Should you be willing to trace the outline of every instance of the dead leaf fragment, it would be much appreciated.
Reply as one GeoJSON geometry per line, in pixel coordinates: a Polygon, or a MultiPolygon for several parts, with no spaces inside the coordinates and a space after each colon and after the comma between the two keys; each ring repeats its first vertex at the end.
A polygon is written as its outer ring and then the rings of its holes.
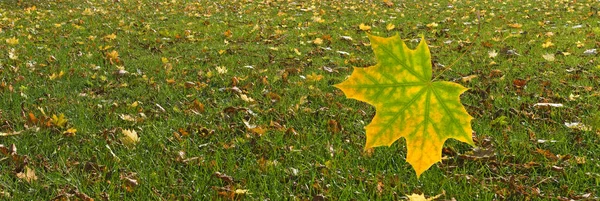
{"type": "Polygon", "coordinates": [[[509,27],[513,28],[518,29],[522,27],[522,24],[516,23],[511,23],[513,24],[508,24],[509,27]]]}
{"type": "Polygon", "coordinates": [[[332,119],[330,120],[329,120],[327,124],[328,126],[328,130],[333,133],[335,134],[336,133],[340,133],[338,132],[342,131],[342,127],[340,123],[337,121],[332,119]]]}
{"type": "Polygon", "coordinates": [[[22,131],[14,131],[12,132],[6,132],[8,133],[4,132],[0,132],[0,137],[10,136],[14,135],[18,135],[22,133],[22,131]]]}
{"type": "Polygon", "coordinates": [[[229,184],[233,184],[234,183],[234,179],[232,177],[225,174],[219,172],[215,172],[214,175],[216,177],[229,184]]]}
{"type": "Polygon", "coordinates": [[[38,179],[36,175],[34,170],[29,168],[28,166],[25,166],[25,168],[23,172],[17,173],[16,177],[17,176],[20,179],[22,179],[28,182],[29,183],[38,179]]]}
{"type": "Polygon", "coordinates": [[[537,103],[532,106],[536,107],[563,107],[563,104],[557,103],[537,103]]]}
{"type": "Polygon", "coordinates": [[[461,78],[461,82],[462,82],[466,83],[471,81],[473,79],[478,77],[478,75],[468,75],[470,76],[466,76],[461,78]]]}

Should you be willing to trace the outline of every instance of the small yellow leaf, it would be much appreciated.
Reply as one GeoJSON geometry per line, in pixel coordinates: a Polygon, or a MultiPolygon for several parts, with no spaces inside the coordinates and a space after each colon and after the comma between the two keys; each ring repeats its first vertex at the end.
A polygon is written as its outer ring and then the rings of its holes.
{"type": "Polygon", "coordinates": [[[395,27],[396,26],[390,23],[386,26],[386,28],[389,32],[390,31],[394,29],[395,27]]]}
{"type": "Polygon", "coordinates": [[[440,25],[434,22],[431,23],[427,24],[426,26],[429,28],[434,28],[439,26],[440,25]]]}
{"type": "Polygon", "coordinates": [[[217,72],[220,74],[226,74],[228,71],[226,67],[222,66],[218,67],[216,67],[217,72]]]}
{"type": "Polygon", "coordinates": [[[319,45],[323,44],[323,40],[321,38],[317,38],[314,40],[313,41],[314,44],[319,45]]]}
{"type": "Polygon", "coordinates": [[[313,21],[313,22],[322,23],[326,22],[325,21],[325,20],[318,16],[314,16],[312,17],[313,21]]]}
{"type": "Polygon", "coordinates": [[[168,58],[164,57],[162,57],[161,60],[163,64],[169,63],[169,62],[168,58]]]}
{"type": "Polygon", "coordinates": [[[121,141],[126,147],[131,148],[135,146],[140,140],[136,131],[134,130],[123,129],[122,131],[123,137],[121,137],[121,141]]]}
{"type": "Polygon", "coordinates": [[[52,115],[52,119],[50,121],[51,124],[56,126],[62,128],[65,126],[68,121],[62,113],[58,115],[60,116],[52,115]]]}
{"type": "Polygon", "coordinates": [[[105,40],[112,40],[116,39],[117,35],[116,37],[116,34],[112,33],[112,34],[107,35],[102,38],[105,40]]]}
{"type": "Polygon", "coordinates": [[[508,24],[509,27],[518,29],[522,27],[522,25],[518,23],[511,23],[513,24],[508,24]]]}
{"type": "Polygon", "coordinates": [[[248,95],[242,94],[241,93],[240,97],[243,101],[248,102],[254,102],[256,101],[252,98],[247,96],[248,95]]]}
{"type": "Polygon", "coordinates": [[[56,80],[54,79],[61,78],[64,74],[63,70],[62,72],[61,70],[58,74],[56,73],[52,73],[52,75],[49,75],[49,79],[52,80],[56,80]]]}
{"type": "Polygon", "coordinates": [[[87,8],[82,12],[82,15],[88,16],[93,15],[93,11],[92,13],[91,9],[87,8]]]}
{"type": "Polygon", "coordinates": [[[6,39],[6,43],[10,45],[15,45],[19,44],[19,39],[15,38],[17,37],[14,37],[6,39]]]}
{"type": "Polygon", "coordinates": [[[129,107],[136,108],[139,104],[139,102],[137,101],[135,101],[129,105],[129,107]]]}
{"type": "Polygon", "coordinates": [[[246,194],[252,194],[248,192],[250,191],[246,189],[236,189],[235,192],[235,194],[241,195],[246,194]]]}
{"type": "Polygon", "coordinates": [[[118,116],[123,120],[133,122],[137,121],[136,120],[135,118],[128,114],[122,114],[118,116]]]}
{"type": "Polygon", "coordinates": [[[371,30],[371,26],[366,25],[363,23],[362,22],[359,26],[359,29],[363,31],[367,31],[371,30]]]}
{"type": "Polygon", "coordinates": [[[543,48],[547,48],[555,45],[550,41],[547,41],[543,44],[542,45],[543,48]]]}
{"type": "Polygon", "coordinates": [[[119,55],[119,53],[115,50],[112,51],[107,53],[106,54],[106,58],[112,61],[113,60],[114,60],[118,59],[119,55]]]}
{"type": "Polygon", "coordinates": [[[78,130],[74,128],[70,128],[63,132],[64,135],[69,136],[75,136],[75,135],[77,131],[78,130]]]}

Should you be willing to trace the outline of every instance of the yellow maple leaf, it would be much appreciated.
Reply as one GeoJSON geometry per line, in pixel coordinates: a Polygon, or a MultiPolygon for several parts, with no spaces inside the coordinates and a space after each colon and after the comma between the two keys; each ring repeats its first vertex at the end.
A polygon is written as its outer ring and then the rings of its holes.
{"type": "Polygon", "coordinates": [[[313,41],[314,44],[319,45],[323,44],[323,40],[321,38],[317,38],[314,40],[313,41]]]}
{"type": "Polygon", "coordinates": [[[389,32],[390,31],[394,29],[395,27],[395,25],[390,23],[386,26],[386,28],[389,32]]]}
{"type": "Polygon", "coordinates": [[[53,114],[51,119],[50,122],[51,124],[56,126],[62,128],[65,126],[68,121],[62,113],[58,116],[54,114],[53,114]]]}
{"type": "Polygon", "coordinates": [[[77,131],[77,129],[75,128],[70,128],[63,132],[64,135],[69,136],[75,136],[75,135],[77,131]]]}
{"type": "Polygon", "coordinates": [[[546,41],[546,42],[542,44],[543,49],[544,48],[547,48],[555,45],[550,41],[546,41]]]}
{"type": "Polygon", "coordinates": [[[9,38],[5,40],[7,44],[11,45],[15,45],[19,44],[19,39],[15,38],[17,37],[11,37],[13,38],[9,38]]]}
{"type": "Polygon", "coordinates": [[[398,35],[386,38],[369,35],[373,51],[378,62],[375,66],[364,68],[355,67],[353,72],[347,80],[334,86],[343,91],[346,97],[366,102],[376,107],[375,116],[369,125],[365,127],[367,136],[365,150],[379,146],[389,146],[401,137],[406,138],[407,148],[407,160],[415,170],[417,177],[434,164],[441,161],[441,155],[443,144],[447,139],[452,138],[473,145],[471,122],[472,118],[460,102],[460,95],[468,89],[456,83],[432,80],[432,68],[430,51],[423,37],[416,49],[409,49],[398,35]]]}
{"type": "Polygon", "coordinates": [[[117,58],[118,60],[119,54],[116,50],[112,50],[114,51],[108,52],[106,54],[106,58],[110,60],[111,61],[115,61],[117,58]]]}
{"type": "Polygon", "coordinates": [[[359,29],[363,31],[367,31],[371,30],[371,26],[366,25],[363,23],[362,22],[359,26],[359,29]]]}
{"type": "Polygon", "coordinates": [[[135,146],[140,140],[140,139],[136,131],[135,130],[123,129],[122,128],[122,132],[123,136],[121,137],[121,141],[126,147],[131,148],[135,147],[135,146]]]}
{"type": "Polygon", "coordinates": [[[113,33],[108,35],[107,35],[102,38],[105,40],[113,40],[117,38],[115,37],[117,37],[115,33],[113,33]]]}
{"type": "Polygon", "coordinates": [[[433,197],[427,198],[425,198],[424,194],[415,194],[407,195],[407,197],[409,200],[410,201],[432,201],[440,197],[446,193],[444,191],[444,193],[437,195],[433,197]]]}

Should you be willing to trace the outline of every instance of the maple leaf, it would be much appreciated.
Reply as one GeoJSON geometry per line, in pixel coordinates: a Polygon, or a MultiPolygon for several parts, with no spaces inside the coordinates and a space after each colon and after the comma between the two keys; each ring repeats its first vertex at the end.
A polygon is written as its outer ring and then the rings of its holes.
{"type": "Polygon", "coordinates": [[[60,116],[52,115],[52,119],[50,120],[50,124],[51,123],[56,126],[62,128],[65,126],[68,121],[62,113],[58,115],[60,116]]]}
{"type": "Polygon", "coordinates": [[[19,44],[19,39],[15,38],[17,37],[14,37],[6,39],[6,43],[10,45],[15,45],[19,44]]]}
{"type": "Polygon", "coordinates": [[[423,37],[416,49],[410,50],[398,35],[386,38],[369,35],[373,50],[378,61],[377,65],[364,68],[355,67],[353,72],[347,80],[334,86],[343,91],[346,97],[366,102],[376,107],[376,114],[371,123],[365,127],[367,139],[365,149],[380,146],[389,146],[403,136],[407,143],[407,160],[415,170],[417,177],[435,163],[441,161],[441,154],[443,143],[451,137],[474,146],[471,135],[472,131],[470,122],[473,118],[468,114],[460,101],[460,95],[468,89],[456,83],[441,81],[436,82],[432,81],[432,69],[430,52],[423,37]]]}
{"type": "Polygon", "coordinates": [[[122,129],[122,132],[123,136],[121,137],[121,141],[126,147],[130,148],[134,148],[134,147],[140,140],[140,139],[136,131],[134,130],[122,129]]]}

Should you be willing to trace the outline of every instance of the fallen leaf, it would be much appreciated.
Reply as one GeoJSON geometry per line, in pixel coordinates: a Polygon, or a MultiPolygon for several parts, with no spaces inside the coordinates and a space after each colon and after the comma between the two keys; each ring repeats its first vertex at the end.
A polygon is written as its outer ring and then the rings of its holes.
{"type": "Polygon", "coordinates": [[[215,172],[214,175],[216,177],[229,184],[233,184],[234,183],[234,179],[232,177],[225,174],[219,172],[215,172]]]}
{"type": "Polygon", "coordinates": [[[117,37],[115,33],[113,33],[108,35],[107,35],[102,38],[105,40],[113,40],[117,38],[115,37],[117,37]]]}
{"type": "Polygon", "coordinates": [[[62,133],[66,136],[75,136],[77,131],[77,129],[75,128],[70,128],[68,129],[62,133]]]}
{"type": "Polygon", "coordinates": [[[395,25],[390,23],[386,26],[386,28],[389,32],[390,31],[394,29],[395,27],[395,25]]]}
{"type": "Polygon", "coordinates": [[[19,44],[19,39],[15,38],[17,37],[11,37],[13,38],[9,38],[5,40],[7,44],[15,46],[13,45],[15,45],[19,44]]]}
{"type": "Polygon", "coordinates": [[[473,79],[478,77],[478,75],[468,75],[470,76],[466,76],[461,78],[461,82],[465,82],[463,83],[469,82],[473,79]]]}
{"type": "Polygon", "coordinates": [[[38,178],[36,175],[34,170],[29,168],[28,166],[25,166],[24,171],[22,172],[17,173],[16,176],[20,179],[22,179],[29,183],[38,179],[38,178]]]}
{"type": "Polygon", "coordinates": [[[554,61],[555,61],[555,57],[554,54],[545,54],[541,56],[546,60],[551,62],[554,61]]]}
{"type": "Polygon", "coordinates": [[[60,116],[52,115],[52,119],[50,121],[51,124],[58,127],[63,128],[66,124],[68,121],[62,113],[58,115],[60,116]]]}
{"type": "Polygon", "coordinates": [[[82,15],[86,16],[90,16],[94,14],[93,13],[91,9],[89,8],[85,8],[83,12],[82,11],[82,15]]]}
{"type": "Polygon", "coordinates": [[[363,31],[367,31],[371,30],[371,26],[366,25],[363,23],[362,22],[359,26],[359,29],[363,31]]]}
{"type": "Polygon", "coordinates": [[[231,37],[232,37],[232,33],[231,30],[228,30],[224,32],[224,36],[228,38],[231,37]]]}
{"type": "Polygon", "coordinates": [[[544,48],[548,48],[554,46],[554,44],[550,41],[546,41],[546,42],[542,44],[543,49],[544,48]]]}
{"type": "Polygon", "coordinates": [[[544,106],[549,107],[563,107],[563,104],[557,103],[537,103],[532,106],[537,107],[543,106],[542,107],[544,106]]]}
{"type": "Polygon", "coordinates": [[[136,131],[135,130],[123,129],[122,128],[122,132],[123,136],[120,138],[122,143],[127,147],[130,148],[135,147],[135,146],[140,140],[140,139],[136,131]]]}
{"type": "Polygon", "coordinates": [[[492,50],[488,52],[488,56],[489,58],[493,58],[497,56],[498,54],[498,52],[496,50],[492,50]]]}
{"type": "Polygon", "coordinates": [[[235,194],[241,195],[248,194],[252,194],[248,191],[250,190],[244,189],[237,189],[233,192],[235,192],[235,194]]]}
{"type": "Polygon", "coordinates": [[[439,26],[440,25],[435,22],[433,22],[426,25],[426,27],[430,28],[434,28],[439,26]]]}
{"type": "Polygon", "coordinates": [[[19,131],[17,132],[7,132],[9,133],[4,132],[0,132],[0,137],[10,136],[17,135],[21,134],[22,132],[23,131],[19,131]]]}
{"type": "Polygon", "coordinates": [[[591,127],[582,123],[578,122],[565,122],[564,125],[569,128],[574,129],[575,129],[583,131],[591,131],[592,129],[591,127]]]}
{"type": "Polygon", "coordinates": [[[516,23],[511,23],[513,24],[508,24],[509,27],[518,29],[522,27],[522,24],[516,23]]]}
{"type": "Polygon", "coordinates": [[[456,83],[441,81],[432,81],[432,65],[429,49],[423,36],[415,50],[410,50],[398,35],[386,38],[369,35],[373,51],[378,61],[377,65],[364,68],[355,68],[351,76],[345,81],[334,86],[343,91],[347,97],[369,103],[376,107],[376,113],[371,123],[365,127],[367,137],[365,149],[380,146],[389,146],[401,137],[406,138],[407,148],[407,160],[415,170],[417,177],[434,164],[440,161],[443,144],[447,139],[452,138],[473,145],[471,122],[472,118],[460,102],[460,95],[468,89],[456,83]]]}
{"type": "Polygon", "coordinates": [[[444,192],[441,194],[437,195],[433,197],[427,198],[425,198],[424,194],[415,194],[407,195],[408,200],[411,201],[432,201],[440,197],[446,193],[444,192]]]}
{"type": "Polygon", "coordinates": [[[323,40],[321,38],[317,38],[313,40],[313,44],[319,45],[323,44],[323,40]]]}

